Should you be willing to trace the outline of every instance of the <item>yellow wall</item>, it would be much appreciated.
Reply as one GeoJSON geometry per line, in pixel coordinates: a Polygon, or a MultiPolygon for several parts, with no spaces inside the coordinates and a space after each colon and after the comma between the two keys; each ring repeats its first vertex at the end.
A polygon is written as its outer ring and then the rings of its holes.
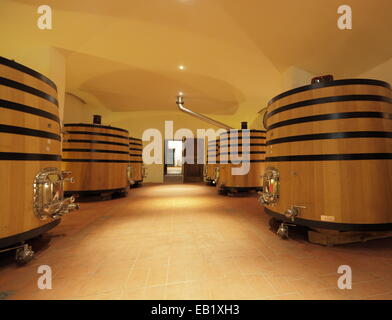
{"type": "Polygon", "coordinates": [[[368,78],[386,81],[392,84],[392,58],[383,63],[361,74],[359,77],[364,78],[368,78]]]}

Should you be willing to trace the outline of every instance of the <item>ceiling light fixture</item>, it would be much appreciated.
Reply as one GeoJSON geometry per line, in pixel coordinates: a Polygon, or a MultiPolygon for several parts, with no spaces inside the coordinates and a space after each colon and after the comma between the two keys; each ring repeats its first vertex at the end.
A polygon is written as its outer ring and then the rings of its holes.
{"type": "Polygon", "coordinates": [[[178,66],[179,70],[183,71],[184,69],[185,71],[185,66],[184,65],[180,65],[178,66]]]}

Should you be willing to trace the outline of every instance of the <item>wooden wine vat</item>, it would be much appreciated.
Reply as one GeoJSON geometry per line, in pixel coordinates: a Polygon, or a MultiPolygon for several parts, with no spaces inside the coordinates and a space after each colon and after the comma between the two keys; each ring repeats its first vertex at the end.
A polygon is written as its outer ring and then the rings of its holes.
{"type": "Polygon", "coordinates": [[[220,190],[242,191],[251,190],[261,190],[265,164],[265,131],[259,130],[251,130],[244,129],[240,130],[231,130],[221,134],[219,142],[219,178],[216,184],[220,190]],[[232,169],[239,170],[242,167],[244,171],[236,173],[232,169]],[[241,159],[241,163],[237,162],[241,159]]]}
{"type": "Polygon", "coordinates": [[[37,236],[59,224],[61,215],[76,207],[72,203],[74,199],[64,199],[62,190],[63,174],[60,170],[61,164],[61,138],[56,85],[49,79],[43,75],[25,66],[10,60],[0,57],[0,180],[2,184],[0,195],[1,210],[0,219],[0,248],[17,244],[37,236]]]}
{"type": "Polygon", "coordinates": [[[82,196],[112,194],[117,193],[126,194],[128,187],[129,145],[129,135],[127,130],[119,128],[97,124],[73,123],[64,125],[63,155],[62,164],[64,170],[72,171],[76,183],[70,184],[65,183],[65,190],[67,194],[77,194],[82,196]]]}
{"type": "Polygon", "coordinates": [[[143,164],[142,154],[143,150],[142,140],[140,139],[130,137],[129,140],[129,150],[130,172],[130,184],[132,185],[136,185],[140,184],[143,180],[145,174],[145,170],[143,164]]]}
{"type": "Polygon", "coordinates": [[[346,79],[348,80],[325,81],[297,88],[281,94],[271,100],[268,107],[267,124],[267,138],[266,171],[264,178],[264,191],[260,199],[265,204],[265,212],[279,220],[318,229],[327,229],[341,231],[383,231],[392,229],[392,111],[392,92],[389,84],[381,81],[364,79],[346,79]]]}
{"type": "Polygon", "coordinates": [[[219,142],[219,138],[215,140],[208,141],[207,148],[207,162],[206,160],[204,179],[208,184],[212,184],[215,185],[216,175],[216,170],[218,166],[218,162],[219,142]]]}

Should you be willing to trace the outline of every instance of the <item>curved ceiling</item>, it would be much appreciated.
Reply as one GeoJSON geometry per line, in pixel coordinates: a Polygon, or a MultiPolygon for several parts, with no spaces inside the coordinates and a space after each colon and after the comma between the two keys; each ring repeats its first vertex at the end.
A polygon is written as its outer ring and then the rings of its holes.
{"type": "Polygon", "coordinates": [[[105,0],[45,0],[53,8],[53,31],[41,31],[36,28],[37,8],[43,2],[39,0],[2,0],[0,7],[0,25],[3,32],[2,44],[13,46],[52,46],[61,49],[66,57],[67,91],[82,94],[84,99],[93,101],[97,100],[112,111],[175,110],[175,97],[179,91],[183,91],[195,111],[219,115],[227,115],[239,113],[254,114],[273,96],[281,91],[282,73],[291,66],[296,66],[313,74],[333,73],[337,78],[354,77],[392,57],[392,43],[388,41],[392,23],[392,4],[390,0],[348,0],[344,2],[353,7],[353,31],[340,31],[337,27],[337,8],[342,4],[340,0],[271,0],[117,0],[112,2],[105,0]],[[178,69],[179,64],[187,67],[182,71],[178,69]]]}

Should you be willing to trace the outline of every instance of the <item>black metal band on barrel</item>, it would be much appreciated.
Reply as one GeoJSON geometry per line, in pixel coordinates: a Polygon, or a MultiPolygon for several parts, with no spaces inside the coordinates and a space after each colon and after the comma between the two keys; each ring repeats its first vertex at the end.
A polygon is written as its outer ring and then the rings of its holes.
{"type": "Polygon", "coordinates": [[[31,136],[50,139],[61,141],[61,139],[60,135],[59,135],[49,132],[22,127],[6,125],[0,124],[0,132],[21,135],[31,136]]]}
{"type": "Polygon", "coordinates": [[[129,163],[143,163],[143,161],[129,161],[129,163]]]}
{"type": "Polygon", "coordinates": [[[142,149],[136,148],[129,148],[129,150],[140,151],[142,151],[142,149]]]}
{"type": "Polygon", "coordinates": [[[120,160],[102,159],[62,159],[62,161],[67,162],[90,162],[107,163],[129,163],[129,161],[127,160],[120,160]]]}
{"type": "Polygon", "coordinates": [[[57,87],[54,82],[45,76],[38,72],[25,66],[14,61],[3,57],[0,57],[0,64],[1,64],[14,69],[30,75],[44,82],[50,86],[57,91],[57,87]]]}
{"type": "Polygon", "coordinates": [[[44,233],[50,230],[56,226],[61,222],[61,219],[56,219],[41,226],[28,231],[0,239],[0,249],[8,247],[13,246],[18,243],[23,243],[23,241],[29,240],[35,238],[44,233]]]}
{"type": "Polygon", "coordinates": [[[273,110],[266,115],[267,119],[274,115],[285,111],[290,110],[297,108],[322,104],[338,102],[359,101],[364,101],[383,102],[392,103],[392,99],[388,97],[376,95],[344,95],[342,96],[335,96],[319,98],[301,101],[286,105],[273,110]]]}
{"type": "Polygon", "coordinates": [[[97,140],[93,140],[75,139],[67,139],[63,141],[65,142],[74,143],[91,143],[100,144],[115,145],[128,147],[128,144],[116,142],[105,141],[97,140]]]}
{"type": "Polygon", "coordinates": [[[356,138],[392,138],[392,132],[378,131],[356,131],[352,132],[338,132],[330,133],[310,134],[294,136],[285,137],[274,139],[267,141],[267,145],[273,145],[283,143],[304,141],[319,140],[337,139],[356,138]]]}
{"type": "Polygon", "coordinates": [[[143,146],[139,143],[131,143],[130,141],[129,145],[143,146]]]}
{"type": "MultiPolygon", "coordinates": [[[[295,222],[299,225],[307,226],[313,228],[317,228],[334,230],[347,231],[385,231],[392,230],[392,223],[378,224],[352,224],[342,223],[328,222],[298,218],[295,218],[294,224],[295,222]]],[[[278,213],[269,209],[264,207],[265,212],[271,216],[276,218],[282,221],[293,223],[291,219],[286,217],[284,214],[278,213]]]]}
{"type": "Polygon", "coordinates": [[[243,160],[237,159],[239,160],[220,161],[219,161],[216,163],[223,164],[233,164],[235,165],[243,163],[257,163],[266,162],[266,160],[261,160],[257,159],[253,160],[254,159],[250,160],[243,160]],[[233,161],[237,162],[239,163],[232,163],[233,161]]]}
{"type": "Polygon", "coordinates": [[[140,141],[140,143],[142,143],[142,139],[135,138],[129,137],[129,140],[140,141]]]}
{"type": "Polygon", "coordinates": [[[142,154],[129,154],[129,156],[134,157],[142,157],[142,154]]]}
{"type": "MultiPolygon", "coordinates": [[[[127,130],[120,128],[108,126],[93,124],[75,123],[67,123],[69,124],[64,124],[64,127],[83,127],[96,128],[100,129],[100,128],[113,130],[128,133],[128,130],[127,130]]],[[[124,138],[126,138],[125,136],[124,138]]]]}
{"type": "Polygon", "coordinates": [[[273,98],[268,102],[268,106],[280,99],[298,93],[314,89],[318,89],[328,87],[338,86],[351,85],[372,85],[377,86],[384,87],[391,90],[391,86],[386,82],[378,80],[368,79],[341,79],[343,80],[338,80],[327,82],[322,82],[304,86],[293,89],[282,93],[278,95],[273,98]]]}
{"type": "Polygon", "coordinates": [[[247,137],[237,137],[223,138],[220,140],[221,142],[226,141],[237,141],[246,140],[257,139],[264,140],[267,138],[264,136],[251,136],[247,137]]]}
{"type": "Polygon", "coordinates": [[[23,153],[4,152],[0,152],[0,160],[21,161],[61,161],[61,156],[59,155],[43,154],[23,153]]]}
{"type": "Polygon", "coordinates": [[[128,152],[126,151],[111,150],[99,149],[84,149],[70,148],[66,148],[61,150],[64,152],[88,152],[101,153],[105,153],[122,154],[128,154],[128,152]]]}
{"type": "Polygon", "coordinates": [[[242,144],[243,143],[240,143],[236,144],[232,144],[228,145],[230,144],[221,145],[220,148],[228,147],[232,147],[239,146],[237,147],[248,146],[266,146],[267,144],[250,143],[246,144],[248,143],[242,144]]]}
{"type": "Polygon", "coordinates": [[[1,85],[13,88],[22,91],[26,92],[44,99],[54,104],[58,107],[58,100],[54,97],[42,91],[26,85],[22,83],[18,82],[2,77],[0,77],[0,85],[1,85]]]}
{"type": "Polygon", "coordinates": [[[317,115],[298,118],[291,119],[278,122],[273,124],[268,127],[268,130],[290,125],[303,123],[330,120],[348,119],[359,118],[375,118],[392,120],[392,113],[376,112],[369,112],[366,111],[362,112],[349,112],[337,113],[317,115]]]}
{"type": "Polygon", "coordinates": [[[44,111],[40,109],[17,103],[6,100],[4,100],[0,99],[0,108],[8,109],[31,114],[35,115],[55,121],[58,123],[60,122],[59,118],[57,115],[44,111]]]}
{"type": "Polygon", "coordinates": [[[249,133],[266,133],[266,131],[265,130],[249,129],[232,129],[230,130],[229,130],[220,134],[221,135],[234,134],[239,133],[241,134],[242,132],[249,133]]]}
{"type": "Polygon", "coordinates": [[[118,138],[123,139],[129,140],[128,139],[128,138],[123,136],[114,134],[106,133],[93,132],[81,131],[68,131],[65,133],[70,134],[88,135],[90,135],[105,136],[118,138]]]}
{"type": "Polygon", "coordinates": [[[280,162],[303,161],[336,161],[359,160],[387,160],[392,159],[392,153],[360,153],[356,154],[328,154],[306,155],[290,155],[284,156],[266,157],[266,162],[280,162]]]}
{"type": "Polygon", "coordinates": [[[264,154],[267,152],[263,151],[253,151],[245,152],[239,151],[237,152],[233,151],[231,152],[219,153],[220,156],[225,155],[234,155],[251,154],[264,154]]]}

